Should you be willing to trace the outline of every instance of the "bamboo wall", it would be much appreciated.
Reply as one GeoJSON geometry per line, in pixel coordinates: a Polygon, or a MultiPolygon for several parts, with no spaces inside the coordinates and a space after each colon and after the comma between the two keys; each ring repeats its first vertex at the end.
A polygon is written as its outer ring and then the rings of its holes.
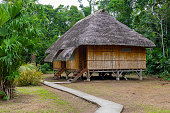
{"type": "Polygon", "coordinates": [[[61,61],[54,61],[53,59],[53,69],[60,69],[61,67],[61,61]]]}
{"type": "MultiPolygon", "coordinates": [[[[62,64],[61,61],[56,61],[54,60],[55,58],[53,60],[53,69],[61,69],[62,68],[62,64]]],[[[58,52],[56,55],[57,56],[63,51],[61,50],[59,51],[58,52]]]]}
{"type": "Polygon", "coordinates": [[[75,58],[71,60],[66,61],[66,68],[69,69],[77,69],[75,70],[79,69],[79,48],[76,48],[75,51],[75,58]]]}
{"type": "Polygon", "coordinates": [[[136,47],[118,46],[87,46],[87,65],[88,69],[101,69],[99,70],[106,69],[145,69],[146,67],[146,49],[141,47],[136,47]],[[131,52],[122,52],[122,48],[131,48],[131,52]]]}

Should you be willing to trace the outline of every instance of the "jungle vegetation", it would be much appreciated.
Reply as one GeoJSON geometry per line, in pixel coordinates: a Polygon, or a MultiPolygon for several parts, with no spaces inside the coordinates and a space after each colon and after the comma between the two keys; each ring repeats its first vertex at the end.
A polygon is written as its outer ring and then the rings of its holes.
{"type": "Polygon", "coordinates": [[[81,3],[82,0],[78,0],[80,7],[74,6],[65,6],[61,5],[54,9],[51,5],[45,5],[39,4],[34,0],[4,0],[0,5],[0,93],[5,95],[6,99],[9,99],[13,97],[15,85],[14,81],[18,76],[18,70],[21,65],[26,64],[32,61],[31,57],[36,55],[36,64],[41,67],[44,72],[48,71],[53,68],[51,64],[44,63],[45,53],[46,49],[53,43],[70,28],[78,21],[89,15],[93,12],[104,8],[114,17],[119,21],[143,35],[145,37],[153,41],[156,45],[156,47],[151,49],[147,49],[147,68],[145,73],[148,75],[156,75],[163,78],[170,80],[170,59],[169,55],[170,47],[170,35],[168,31],[170,31],[169,15],[170,15],[168,0],[103,0],[86,0],[89,2],[89,6],[84,7],[81,3]]]}

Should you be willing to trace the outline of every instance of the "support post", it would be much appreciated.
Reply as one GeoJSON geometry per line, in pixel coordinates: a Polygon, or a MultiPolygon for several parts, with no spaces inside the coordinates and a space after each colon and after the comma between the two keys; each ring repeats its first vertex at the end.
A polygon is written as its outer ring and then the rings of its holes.
{"type": "Polygon", "coordinates": [[[127,79],[127,77],[125,75],[127,74],[124,72],[122,72],[122,76],[126,81],[127,79]]]}
{"type": "Polygon", "coordinates": [[[87,81],[90,81],[90,73],[88,69],[87,74],[87,81]]]}
{"type": "Polygon", "coordinates": [[[142,73],[142,69],[141,69],[138,75],[139,76],[139,80],[143,80],[142,73]]]}
{"type": "Polygon", "coordinates": [[[68,75],[71,73],[68,71],[66,73],[66,79],[68,79],[68,75]]]}
{"type": "Polygon", "coordinates": [[[53,70],[53,79],[57,79],[56,75],[55,77],[56,73],[56,70],[53,70]]]}
{"type": "Polygon", "coordinates": [[[119,71],[117,71],[116,76],[116,80],[119,81],[120,80],[119,75],[120,77],[119,71]]]}

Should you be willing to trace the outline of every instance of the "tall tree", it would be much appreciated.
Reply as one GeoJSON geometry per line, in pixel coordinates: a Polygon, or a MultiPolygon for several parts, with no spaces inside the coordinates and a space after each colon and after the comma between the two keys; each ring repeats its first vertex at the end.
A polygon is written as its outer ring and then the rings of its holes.
{"type": "Polygon", "coordinates": [[[69,11],[68,12],[68,18],[69,24],[69,28],[73,26],[76,22],[84,18],[84,15],[80,12],[76,6],[71,6],[69,11]]]}
{"type": "Polygon", "coordinates": [[[141,33],[146,37],[154,41],[157,47],[151,51],[147,51],[150,53],[150,57],[147,57],[147,61],[149,61],[148,66],[148,72],[150,72],[154,74],[156,73],[160,73],[168,71],[169,73],[169,66],[170,62],[169,55],[169,48],[170,48],[168,40],[169,34],[167,31],[169,30],[169,24],[168,19],[169,21],[169,16],[170,12],[168,12],[168,1],[164,0],[156,1],[152,1],[152,0],[150,1],[140,2],[138,1],[136,5],[136,12],[133,13],[134,17],[134,23],[133,21],[134,27],[134,29],[141,33]],[[162,48],[162,53],[161,51],[162,48]],[[150,71],[153,70],[155,71],[150,71]],[[156,53],[158,54],[155,54],[156,53]]]}
{"type": "Polygon", "coordinates": [[[111,14],[115,17],[116,17],[116,19],[130,27],[131,27],[132,21],[133,4],[133,0],[111,0],[107,5],[106,9],[107,9],[110,13],[111,14]]]}
{"type": "MultiPolygon", "coordinates": [[[[97,4],[96,0],[86,0],[89,2],[89,6],[85,7],[84,8],[83,4],[80,4],[80,8],[81,8],[85,15],[86,16],[90,15],[90,14],[95,12],[95,6],[97,5],[96,2],[97,4]]],[[[82,3],[82,0],[77,0],[81,3],[82,3]]]]}
{"type": "Polygon", "coordinates": [[[80,7],[83,12],[85,16],[85,17],[91,14],[91,10],[89,6],[84,7],[81,3],[80,7]]]}
{"type": "Polygon", "coordinates": [[[45,5],[37,4],[35,10],[37,14],[38,18],[40,18],[38,24],[39,22],[41,26],[42,35],[40,38],[40,45],[38,49],[37,47],[37,51],[36,53],[37,57],[37,61],[35,61],[39,64],[43,64],[45,62],[43,61],[46,55],[45,54],[46,49],[51,46],[51,44],[55,42],[58,38],[58,37],[62,35],[67,31],[68,31],[70,27],[71,27],[78,21],[83,18],[84,18],[84,15],[80,12],[76,6],[70,6],[72,7],[60,5],[55,9],[53,9],[53,7],[49,5],[45,5]]]}
{"type": "Polygon", "coordinates": [[[25,56],[29,53],[33,53],[37,45],[38,39],[40,32],[37,27],[37,18],[35,14],[31,13],[31,11],[26,9],[28,7],[32,7],[34,2],[31,1],[27,2],[28,1],[23,2],[22,0],[15,0],[17,1],[7,2],[0,4],[1,13],[0,14],[1,23],[0,30],[0,90],[1,94],[4,93],[4,98],[9,99],[13,97],[13,93],[15,85],[14,84],[14,80],[17,75],[17,71],[20,65],[25,61],[25,56]],[[21,9],[25,9],[26,10],[23,10],[21,9]]]}

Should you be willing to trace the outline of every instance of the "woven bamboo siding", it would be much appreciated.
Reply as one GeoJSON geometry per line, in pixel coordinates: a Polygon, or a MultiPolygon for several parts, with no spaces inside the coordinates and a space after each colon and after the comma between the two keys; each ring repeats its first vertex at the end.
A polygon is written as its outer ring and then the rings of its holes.
{"type": "Polygon", "coordinates": [[[140,47],[136,47],[118,46],[87,46],[87,65],[88,69],[145,69],[146,67],[146,52],[145,48],[140,47]],[[131,50],[131,52],[124,52],[123,53],[122,48],[130,48],[131,50]]]}
{"type": "Polygon", "coordinates": [[[75,49],[75,58],[71,60],[66,61],[66,68],[69,69],[79,69],[79,49],[77,49],[79,48],[75,49]]]}
{"type": "Polygon", "coordinates": [[[53,61],[53,69],[60,69],[61,67],[61,61],[53,61]]]}
{"type": "MultiPolygon", "coordinates": [[[[54,57],[53,62],[53,69],[61,69],[62,68],[62,64],[61,61],[56,61],[54,57]]],[[[63,51],[61,50],[55,55],[57,56],[63,51]]]]}

